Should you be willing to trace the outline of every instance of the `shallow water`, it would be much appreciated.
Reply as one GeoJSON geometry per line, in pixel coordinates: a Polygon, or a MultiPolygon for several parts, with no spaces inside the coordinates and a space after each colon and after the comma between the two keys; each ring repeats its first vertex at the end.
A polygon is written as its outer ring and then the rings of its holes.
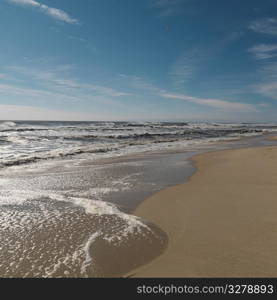
{"type": "Polygon", "coordinates": [[[34,166],[6,170],[0,179],[0,236],[1,249],[0,260],[0,275],[6,277],[84,277],[121,276],[132,269],[152,259],[163,251],[167,244],[167,236],[157,227],[128,213],[134,209],[143,198],[167,185],[174,184],[178,178],[189,175],[192,168],[189,162],[184,160],[179,164],[181,153],[171,157],[169,154],[143,157],[88,165],[81,161],[79,166],[59,165],[51,164],[39,169],[39,162],[34,166]],[[167,166],[167,173],[160,172],[167,166]],[[169,173],[173,174],[168,181],[169,173]]]}

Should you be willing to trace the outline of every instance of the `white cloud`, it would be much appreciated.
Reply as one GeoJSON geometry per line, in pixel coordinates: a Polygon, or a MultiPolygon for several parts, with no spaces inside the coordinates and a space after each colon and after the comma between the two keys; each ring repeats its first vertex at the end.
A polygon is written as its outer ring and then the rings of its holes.
{"type": "Polygon", "coordinates": [[[269,58],[277,57],[277,44],[260,44],[255,46],[254,46],[249,49],[248,48],[248,52],[253,53],[258,60],[271,59],[269,58]]]}
{"type": "Polygon", "coordinates": [[[32,7],[45,14],[57,20],[71,24],[79,24],[79,22],[77,19],[73,18],[67,13],[64,11],[63,10],[51,7],[48,6],[40,3],[40,2],[33,0],[6,0],[8,1],[15,4],[32,7]]]}
{"type": "Polygon", "coordinates": [[[258,20],[253,22],[249,25],[249,29],[250,29],[255,32],[260,33],[277,36],[277,19],[275,18],[266,18],[264,19],[258,20]]]}
{"type": "Polygon", "coordinates": [[[10,2],[23,5],[28,5],[35,6],[35,7],[40,5],[37,1],[31,0],[7,0],[10,2]]]}
{"type": "Polygon", "coordinates": [[[201,98],[194,97],[180,94],[175,94],[165,93],[160,95],[163,96],[161,97],[172,99],[176,99],[185,101],[193,103],[211,107],[218,109],[223,110],[230,112],[230,111],[245,112],[254,112],[257,110],[256,109],[253,105],[244,103],[236,102],[231,102],[217,99],[201,98]]]}

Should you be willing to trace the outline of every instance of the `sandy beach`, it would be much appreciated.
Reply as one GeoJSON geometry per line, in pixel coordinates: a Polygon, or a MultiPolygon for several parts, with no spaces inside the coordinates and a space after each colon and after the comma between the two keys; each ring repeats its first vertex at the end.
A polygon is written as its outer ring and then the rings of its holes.
{"type": "Polygon", "coordinates": [[[276,257],[277,239],[277,147],[265,147],[249,148],[212,152],[195,156],[194,160],[197,170],[187,183],[165,189],[149,198],[138,207],[135,214],[154,223],[167,233],[169,240],[168,246],[164,253],[150,263],[131,272],[128,276],[139,277],[277,277],[277,261],[276,257]]]}

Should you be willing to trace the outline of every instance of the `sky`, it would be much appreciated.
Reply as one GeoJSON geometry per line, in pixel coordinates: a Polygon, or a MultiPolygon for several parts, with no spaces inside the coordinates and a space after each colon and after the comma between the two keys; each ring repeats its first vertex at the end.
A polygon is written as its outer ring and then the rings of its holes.
{"type": "Polygon", "coordinates": [[[141,0],[0,0],[0,120],[101,120],[200,121],[245,122],[277,122],[277,0],[141,0]]]}

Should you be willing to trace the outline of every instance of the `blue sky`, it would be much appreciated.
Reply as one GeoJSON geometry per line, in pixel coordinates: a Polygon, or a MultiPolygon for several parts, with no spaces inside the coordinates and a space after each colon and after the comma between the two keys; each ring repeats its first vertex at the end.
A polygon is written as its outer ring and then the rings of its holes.
{"type": "Polygon", "coordinates": [[[0,0],[0,119],[86,120],[161,120],[249,121],[257,122],[277,121],[277,2],[273,0],[139,0],[0,0]]]}

